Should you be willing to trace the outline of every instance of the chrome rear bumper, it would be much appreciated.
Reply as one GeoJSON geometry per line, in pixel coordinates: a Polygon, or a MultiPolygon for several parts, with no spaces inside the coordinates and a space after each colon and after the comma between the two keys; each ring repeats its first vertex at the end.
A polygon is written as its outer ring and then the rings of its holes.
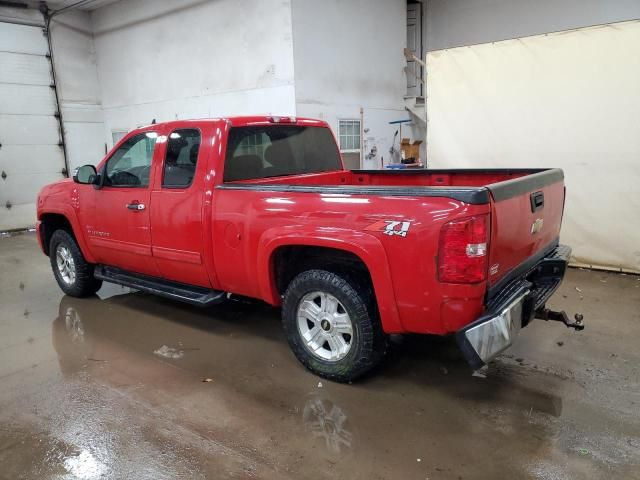
{"type": "Polygon", "coordinates": [[[562,281],[571,252],[570,247],[559,245],[538,260],[520,277],[505,285],[487,304],[487,312],[476,321],[464,327],[456,333],[456,340],[463,354],[473,369],[478,369],[513,344],[521,329],[536,317],[546,320],[560,321],[570,328],[580,330],[584,328],[581,315],[576,315],[576,322],[570,323],[565,312],[553,312],[545,308],[545,302],[555,291],[562,281]]]}
{"type": "Polygon", "coordinates": [[[480,368],[511,345],[519,333],[522,327],[526,299],[530,293],[530,289],[523,289],[509,299],[505,306],[496,313],[486,315],[457,332],[456,336],[459,347],[472,368],[476,369],[480,368]]]}

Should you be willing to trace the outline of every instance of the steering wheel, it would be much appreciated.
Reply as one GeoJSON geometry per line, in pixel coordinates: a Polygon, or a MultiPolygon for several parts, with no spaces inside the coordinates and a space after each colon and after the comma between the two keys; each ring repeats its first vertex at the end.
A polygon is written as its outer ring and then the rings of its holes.
{"type": "Polygon", "coordinates": [[[117,185],[140,185],[141,183],[139,177],[127,171],[119,171],[112,175],[111,179],[111,183],[117,185]]]}

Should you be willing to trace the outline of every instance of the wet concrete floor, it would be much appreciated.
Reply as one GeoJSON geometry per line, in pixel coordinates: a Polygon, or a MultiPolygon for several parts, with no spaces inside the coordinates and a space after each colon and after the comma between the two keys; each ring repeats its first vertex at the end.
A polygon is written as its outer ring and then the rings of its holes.
{"type": "Polygon", "coordinates": [[[95,298],[77,299],[63,296],[51,274],[48,259],[38,251],[33,233],[0,239],[0,479],[134,478],[139,479],[213,478],[302,479],[346,478],[351,479],[640,479],[640,277],[571,269],[561,290],[552,299],[551,306],[585,314],[586,331],[572,332],[560,324],[537,321],[524,330],[517,345],[491,364],[484,378],[473,376],[449,340],[424,337],[397,338],[387,363],[375,376],[353,385],[334,384],[309,374],[296,362],[281,334],[278,309],[236,301],[204,310],[106,284],[95,298]]]}

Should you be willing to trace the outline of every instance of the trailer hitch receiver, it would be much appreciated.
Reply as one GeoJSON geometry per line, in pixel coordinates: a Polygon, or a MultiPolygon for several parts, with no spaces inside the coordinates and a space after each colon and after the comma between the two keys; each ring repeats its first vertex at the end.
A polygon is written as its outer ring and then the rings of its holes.
{"type": "Polygon", "coordinates": [[[535,318],[547,321],[557,321],[563,323],[566,327],[575,329],[576,331],[580,331],[584,329],[583,318],[583,314],[575,314],[574,321],[571,321],[565,311],[554,311],[547,308],[543,308],[536,311],[535,318]]]}

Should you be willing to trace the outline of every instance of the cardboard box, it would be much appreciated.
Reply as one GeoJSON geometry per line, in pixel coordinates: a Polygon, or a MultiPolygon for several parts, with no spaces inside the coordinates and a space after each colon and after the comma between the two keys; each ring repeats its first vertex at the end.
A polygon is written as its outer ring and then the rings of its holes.
{"type": "Polygon", "coordinates": [[[402,154],[404,152],[404,158],[405,162],[410,159],[413,159],[416,163],[420,158],[420,154],[419,152],[422,141],[418,140],[411,143],[409,138],[402,138],[400,146],[402,154]]]}

